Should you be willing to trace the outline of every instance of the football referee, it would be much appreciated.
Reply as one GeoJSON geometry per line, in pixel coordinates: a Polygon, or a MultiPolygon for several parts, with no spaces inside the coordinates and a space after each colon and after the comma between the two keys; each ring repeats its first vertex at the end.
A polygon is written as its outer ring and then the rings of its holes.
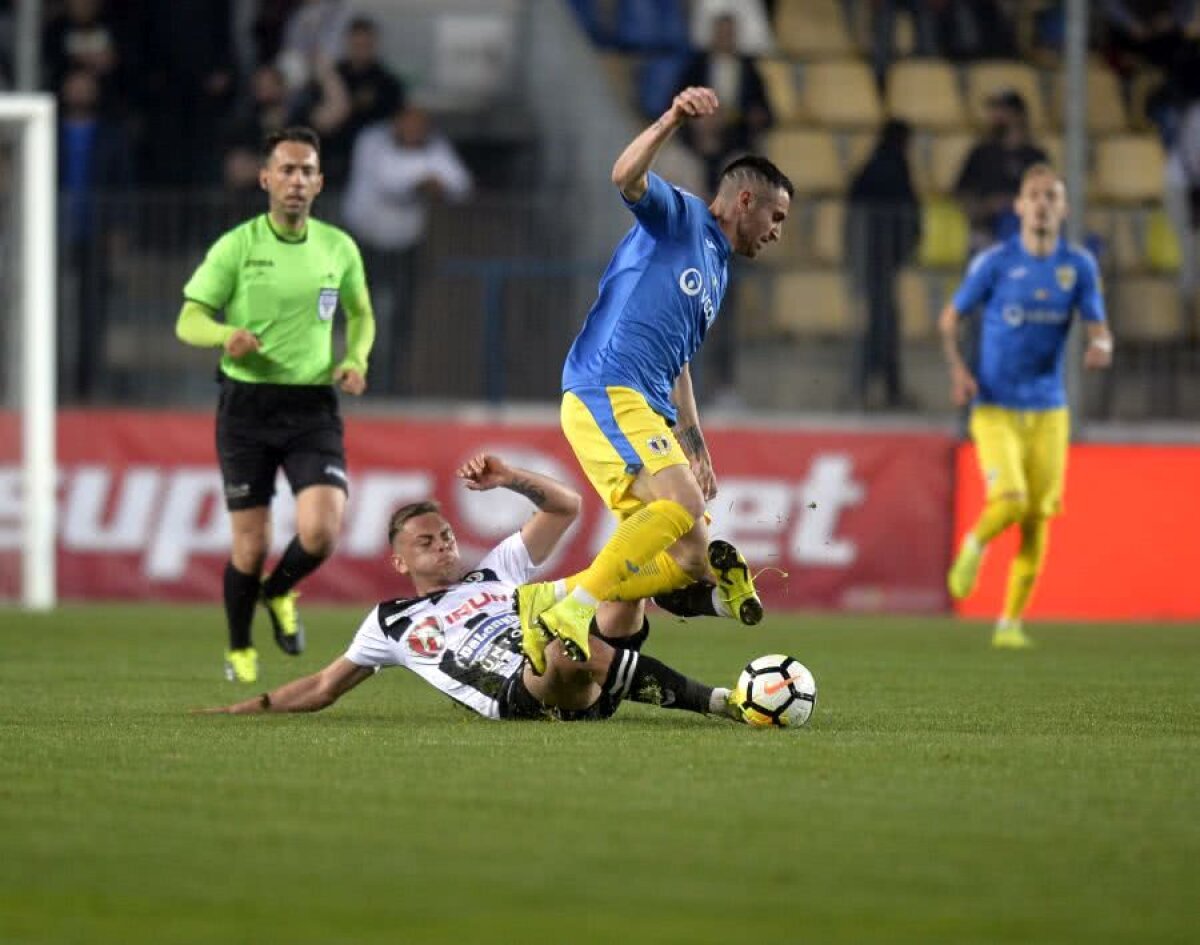
{"type": "Polygon", "coordinates": [[[224,572],[223,591],[229,638],[224,669],[229,680],[249,683],[257,680],[258,660],[250,630],[257,601],[262,601],[273,625],[276,642],[285,653],[297,656],[304,648],[304,631],[296,610],[294,586],[331,555],[342,523],[348,487],[342,425],[334,386],[351,395],[362,394],[375,327],[360,253],[350,235],[309,215],[322,184],[319,137],[309,128],[293,127],[269,135],[264,143],[260,184],[269,197],[269,210],[221,235],[187,284],[175,333],[187,345],[222,348],[216,430],[217,452],[232,529],[232,553],[224,572]],[[270,507],[278,468],[282,468],[296,497],[297,531],[271,574],[261,578],[270,544],[270,507]],[[333,357],[332,324],[339,303],[347,322],[346,354],[340,362],[333,357]]]}

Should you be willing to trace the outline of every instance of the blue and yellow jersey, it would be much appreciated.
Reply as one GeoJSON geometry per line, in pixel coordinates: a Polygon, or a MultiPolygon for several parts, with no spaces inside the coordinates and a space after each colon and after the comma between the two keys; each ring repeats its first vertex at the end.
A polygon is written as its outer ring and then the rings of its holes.
{"type": "Polygon", "coordinates": [[[728,284],[727,263],[733,249],[704,201],[649,173],[647,191],[636,203],[628,204],[637,221],[618,246],[600,282],[598,296],[568,354],[562,379],[563,392],[619,386],[641,391],[651,408],[673,424],[677,415],[671,399],[673,385],[684,366],[692,360],[716,316],[728,284]]]}
{"type": "Polygon", "coordinates": [[[1098,322],[1106,320],[1101,283],[1095,259],[1089,252],[1060,240],[1053,252],[1044,257],[1029,254],[1016,236],[976,256],[952,301],[954,309],[962,316],[983,305],[977,378],[979,386],[978,403],[1023,410],[1041,410],[1066,406],[1064,371],[1066,342],[1073,313],[1078,311],[1084,321],[1098,322]]]}

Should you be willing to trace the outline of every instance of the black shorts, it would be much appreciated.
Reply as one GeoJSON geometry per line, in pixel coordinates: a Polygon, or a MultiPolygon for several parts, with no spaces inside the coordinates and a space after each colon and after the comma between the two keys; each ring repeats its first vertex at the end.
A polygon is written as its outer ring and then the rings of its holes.
{"type": "Polygon", "coordinates": [[[546,706],[530,693],[523,681],[524,662],[521,668],[503,684],[497,698],[500,718],[504,720],[530,720],[595,721],[605,720],[612,717],[619,707],[620,698],[603,691],[597,701],[585,709],[575,710],[546,706]]]}
{"type": "Polygon", "coordinates": [[[231,511],[269,505],[274,494],[275,479],[281,466],[295,494],[312,485],[331,485],[348,492],[342,419],[338,410],[337,394],[330,385],[311,386],[245,383],[222,376],[216,426],[216,444],[227,508],[231,511]]]}

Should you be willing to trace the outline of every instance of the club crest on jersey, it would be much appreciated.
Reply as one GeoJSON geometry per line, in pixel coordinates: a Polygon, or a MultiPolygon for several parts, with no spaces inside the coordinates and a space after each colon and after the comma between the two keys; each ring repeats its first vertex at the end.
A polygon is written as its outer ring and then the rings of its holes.
{"type": "Polygon", "coordinates": [[[647,446],[652,453],[658,456],[665,456],[669,454],[671,450],[671,444],[666,435],[657,434],[647,439],[647,446]]]}
{"type": "Polygon", "coordinates": [[[1074,286],[1076,282],[1076,269],[1072,266],[1060,266],[1055,269],[1056,282],[1063,291],[1070,291],[1074,286]]]}
{"type": "Polygon", "coordinates": [[[332,319],[334,315],[338,304],[339,298],[338,290],[334,288],[324,288],[320,290],[318,298],[318,318],[323,321],[328,321],[332,319]]]}
{"type": "Polygon", "coordinates": [[[437,659],[445,648],[445,637],[440,622],[436,616],[429,616],[413,624],[405,636],[405,642],[415,658],[437,659]]]}

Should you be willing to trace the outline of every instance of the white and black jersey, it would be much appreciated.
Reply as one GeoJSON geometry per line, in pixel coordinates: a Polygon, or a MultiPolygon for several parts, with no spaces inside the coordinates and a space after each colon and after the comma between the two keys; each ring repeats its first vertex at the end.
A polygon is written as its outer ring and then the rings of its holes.
{"type": "Polygon", "coordinates": [[[500,718],[499,698],[503,685],[521,670],[523,659],[519,621],[512,604],[515,587],[528,581],[536,569],[519,531],[495,547],[458,583],[447,589],[417,598],[391,600],[380,603],[366,616],[344,657],[362,667],[406,666],[433,686],[487,718],[500,718]]]}

